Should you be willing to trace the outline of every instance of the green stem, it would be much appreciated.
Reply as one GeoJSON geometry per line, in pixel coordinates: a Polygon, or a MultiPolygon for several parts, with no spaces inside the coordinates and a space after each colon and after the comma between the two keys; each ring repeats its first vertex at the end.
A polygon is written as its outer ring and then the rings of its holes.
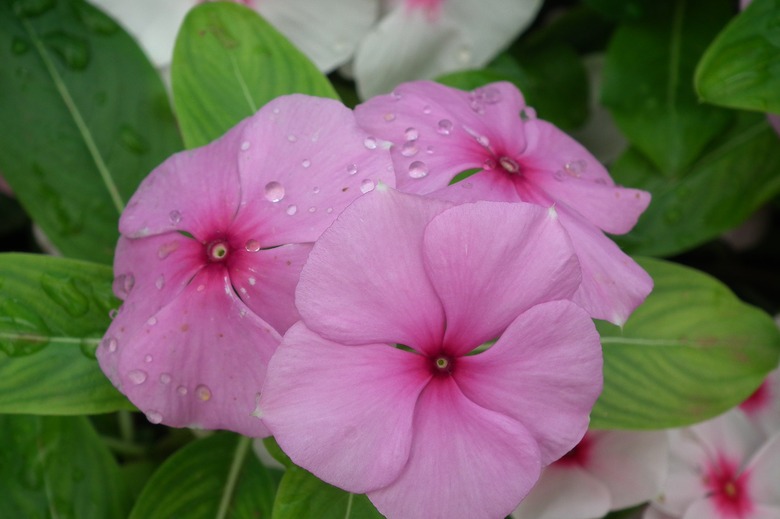
{"type": "Polygon", "coordinates": [[[101,436],[101,441],[110,449],[120,454],[141,457],[146,453],[146,449],[140,445],[115,438],[106,436],[101,436]]]}
{"type": "Polygon", "coordinates": [[[119,428],[121,440],[126,443],[133,443],[134,439],[134,431],[133,420],[131,412],[126,410],[120,410],[118,413],[119,428]]]}
{"type": "Polygon", "coordinates": [[[236,449],[223,490],[222,496],[215,519],[225,519],[227,515],[234,492],[243,463],[252,440],[248,437],[240,436],[236,449]]]}

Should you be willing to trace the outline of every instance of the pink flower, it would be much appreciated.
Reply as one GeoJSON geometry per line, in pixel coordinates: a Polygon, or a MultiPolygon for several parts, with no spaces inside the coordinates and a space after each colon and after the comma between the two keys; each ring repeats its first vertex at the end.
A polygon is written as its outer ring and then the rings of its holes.
{"type": "Polygon", "coordinates": [[[365,493],[388,518],[462,518],[503,517],[511,512],[536,481],[540,470],[576,445],[588,426],[588,414],[602,387],[602,363],[598,335],[586,313],[567,299],[579,285],[578,265],[554,211],[526,204],[475,203],[453,207],[447,202],[399,193],[383,186],[351,205],[316,243],[301,276],[295,298],[304,321],[290,328],[272,359],[260,403],[263,420],[292,460],[324,480],[351,492],[365,493]],[[484,352],[480,346],[496,338],[496,342],[484,352]]]}
{"type": "Polygon", "coordinates": [[[575,448],[544,470],[537,484],[512,515],[515,519],[594,519],[604,517],[609,511],[622,509],[648,501],[660,492],[667,471],[668,445],[667,434],[663,431],[589,431],[575,448]]]}
{"type": "Polygon", "coordinates": [[[601,232],[619,234],[629,232],[651,199],[647,192],[616,186],[602,165],[575,141],[551,124],[535,118],[533,110],[525,106],[521,93],[510,83],[495,83],[471,92],[465,92],[430,82],[414,82],[399,86],[393,94],[374,98],[355,108],[358,121],[373,134],[394,144],[393,155],[399,190],[419,194],[427,194],[457,202],[484,200],[534,203],[547,207],[554,205],[569,235],[582,268],[583,282],[574,299],[594,317],[621,325],[652,289],[652,279],[601,232]],[[473,168],[479,172],[449,187],[455,176],[473,168]]]}
{"type": "Polygon", "coordinates": [[[749,398],[739,405],[739,409],[746,415],[748,419],[758,427],[768,436],[780,431],[780,367],[769,373],[764,381],[749,398]]]}
{"type": "Polygon", "coordinates": [[[392,165],[386,151],[376,147],[356,125],[352,113],[338,102],[298,95],[276,99],[212,144],[171,156],[144,180],[120,219],[120,237],[115,258],[115,292],[124,302],[98,350],[99,363],[112,382],[153,422],[170,425],[230,429],[247,435],[264,436],[267,430],[253,414],[267,364],[284,331],[299,318],[293,300],[299,274],[313,242],[347,204],[382,178],[392,165]]]}
{"type": "Polygon", "coordinates": [[[780,519],[780,486],[778,482],[778,468],[780,464],[780,431],[765,441],[764,436],[737,411],[733,410],[724,415],[686,429],[672,431],[670,470],[663,493],[652,503],[644,517],[676,517],[686,519],[780,519]]]}

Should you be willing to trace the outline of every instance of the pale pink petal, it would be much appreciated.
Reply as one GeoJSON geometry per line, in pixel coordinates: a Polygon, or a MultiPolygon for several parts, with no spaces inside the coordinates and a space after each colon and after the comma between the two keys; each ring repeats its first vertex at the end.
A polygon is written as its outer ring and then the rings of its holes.
{"type": "Polygon", "coordinates": [[[444,315],[437,295],[426,274],[422,256],[422,241],[425,227],[432,218],[449,207],[447,203],[397,192],[381,185],[373,192],[356,200],[317,241],[302,272],[296,295],[296,303],[306,326],[329,339],[346,344],[399,343],[436,354],[444,332],[444,315]]]}
{"type": "Polygon", "coordinates": [[[587,434],[591,439],[588,459],[585,464],[585,469],[605,485],[608,489],[612,500],[610,509],[614,510],[626,508],[648,501],[660,493],[663,487],[668,469],[669,446],[667,434],[663,431],[616,431],[592,431],[587,434]]]}
{"type": "Polygon", "coordinates": [[[260,402],[264,421],[280,445],[293,461],[326,481],[349,491],[361,493],[385,486],[395,480],[408,459],[412,437],[412,420],[419,393],[432,377],[423,357],[385,345],[345,346],[325,340],[298,323],[289,330],[271,362],[260,402]]]}
{"type": "Polygon", "coordinates": [[[300,273],[311,249],[310,244],[293,244],[262,250],[254,250],[255,245],[236,251],[236,256],[230,265],[230,278],[233,286],[244,303],[254,312],[281,333],[285,332],[289,327],[300,319],[294,300],[295,289],[299,280],[300,273]]]}
{"type": "MultiPolygon", "coordinates": [[[[523,200],[517,191],[516,184],[513,178],[494,170],[482,170],[465,179],[431,193],[427,196],[456,203],[464,203],[480,201],[509,202],[518,202],[525,201],[531,203],[537,203],[532,200],[523,200]]],[[[540,204],[546,207],[550,207],[552,203],[540,204]]]]}
{"type": "Polygon", "coordinates": [[[540,469],[539,452],[535,441],[523,426],[510,418],[478,406],[463,395],[453,380],[446,378],[431,381],[419,397],[414,418],[411,454],[405,468],[392,484],[367,494],[380,512],[389,517],[407,518],[418,517],[422,518],[443,517],[450,519],[475,519],[505,517],[514,509],[538,478],[540,469]]]}
{"type": "MultiPolygon", "coordinates": [[[[101,367],[106,371],[106,364],[111,364],[118,378],[118,388],[154,423],[163,423],[169,426],[232,430],[248,436],[264,436],[269,433],[257,416],[257,402],[264,379],[267,364],[280,339],[278,334],[243,305],[233,291],[223,269],[211,268],[201,271],[180,295],[141,325],[137,325],[114,343],[104,340],[98,351],[101,367]]],[[[109,329],[107,336],[111,336],[119,325],[118,318],[109,329]]]]}
{"type": "Polygon", "coordinates": [[[602,389],[602,358],[599,337],[591,320],[583,310],[569,301],[555,301],[535,306],[518,317],[491,348],[480,354],[458,358],[455,374],[457,382],[467,397],[480,405],[511,417],[526,426],[540,446],[543,464],[548,464],[564,455],[578,443],[587,429],[589,412],[602,389]]]}
{"type": "MultiPolygon", "coordinates": [[[[492,153],[485,145],[496,147],[506,154],[517,155],[526,147],[522,123],[519,114],[525,105],[522,95],[513,85],[504,82],[491,84],[471,92],[466,92],[428,81],[418,81],[400,85],[392,94],[376,97],[356,107],[355,113],[359,123],[371,133],[394,144],[392,152],[396,171],[398,189],[406,192],[425,194],[446,187],[456,175],[469,169],[482,168],[487,160],[494,160],[492,153]]],[[[478,194],[474,193],[470,201],[478,200],[478,194]]]]}
{"type": "Polygon", "coordinates": [[[216,141],[206,146],[177,153],[169,158],[149,174],[132,197],[120,219],[119,229],[122,234],[130,238],[139,238],[171,231],[186,231],[202,241],[213,239],[212,233],[227,229],[239,206],[240,188],[237,156],[240,150],[241,137],[247,120],[234,127],[216,141]]]}
{"type": "Polygon", "coordinates": [[[582,271],[582,283],[573,300],[587,310],[592,317],[609,321],[617,325],[622,326],[636,307],[640,305],[651,291],[653,286],[652,278],[610,239],[594,226],[584,221],[567,207],[563,205],[556,207],[562,224],[568,232],[582,271]]]}
{"type": "Polygon", "coordinates": [[[642,519],[679,519],[680,516],[670,515],[660,510],[654,506],[650,505],[645,510],[642,516],[642,519]]]}
{"type": "Polygon", "coordinates": [[[780,518],[780,506],[767,506],[760,504],[754,504],[746,514],[738,516],[721,510],[714,499],[706,498],[702,498],[691,505],[682,517],[682,519],[776,519],[780,518]]]}
{"type": "Polygon", "coordinates": [[[374,23],[379,13],[379,0],[341,0],[334,2],[303,0],[258,0],[251,5],[297,47],[322,71],[329,72],[345,62],[352,57],[358,44],[374,23]]]}
{"type": "Polygon", "coordinates": [[[780,430],[780,369],[775,369],[768,375],[760,387],[744,402],[739,406],[741,411],[747,416],[749,420],[762,429],[767,437],[771,436],[775,432],[780,430]]]}
{"type": "Polygon", "coordinates": [[[381,143],[357,127],[352,112],[338,101],[301,95],[291,95],[275,99],[267,104],[247,122],[238,147],[242,194],[242,206],[236,218],[236,225],[247,238],[257,240],[264,248],[289,243],[313,242],[349,203],[381,182],[392,187],[395,183],[390,156],[381,143]]]}
{"type": "Polygon", "coordinates": [[[740,467],[744,467],[748,460],[761,446],[764,442],[764,437],[746,418],[743,414],[735,408],[724,414],[717,417],[690,427],[689,431],[707,455],[709,459],[713,460],[720,456],[736,461],[740,467]]]}
{"type": "Polygon", "coordinates": [[[780,431],[778,431],[755,453],[745,470],[748,474],[747,482],[748,494],[755,502],[780,508],[780,431]]]}
{"type": "Polygon", "coordinates": [[[453,355],[463,355],[486,341],[496,339],[520,313],[541,302],[572,297],[580,283],[579,268],[567,235],[558,221],[556,213],[535,205],[519,203],[511,204],[488,202],[478,202],[454,207],[435,217],[425,230],[424,251],[426,271],[443,305],[447,324],[445,339],[448,352],[453,355]]]}
{"type": "Polygon", "coordinates": [[[603,517],[611,508],[610,493],[603,483],[578,466],[563,467],[553,464],[543,470],[539,480],[528,495],[512,513],[512,518],[517,519],[594,519],[603,517]]]}

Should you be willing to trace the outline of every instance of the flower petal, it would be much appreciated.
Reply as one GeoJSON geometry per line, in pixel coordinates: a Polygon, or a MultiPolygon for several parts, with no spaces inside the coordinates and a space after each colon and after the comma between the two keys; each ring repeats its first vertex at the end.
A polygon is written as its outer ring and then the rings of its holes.
{"type": "Polygon", "coordinates": [[[611,499],[611,510],[627,508],[649,500],[659,494],[663,487],[668,469],[669,448],[667,434],[663,431],[590,431],[590,455],[585,468],[608,488],[611,499]]]}
{"type": "Polygon", "coordinates": [[[544,466],[561,457],[578,443],[587,429],[590,411],[602,389],[602,357],[599,337],[591,320],[583,310],[569,301],[555,301],[535,306],[522,314],[512,323],[495,344],[483,353],[459,358],[455,374],[457,382],[465,395],[479,405],[511,417],[526,427],[539,444],[544,466]]]}
{"type": "Polygon", "coordinates": [[[376,20],[379,10],[378,0],[340,0],[336,2],[313,2],[309,0],[263,0],[257,2],[256,10],[312,60],[319,70],[328,73],[352,57],[358,44],[376,20]]]}
{"type": "Polygon", "coordinates": [[[248,120],[244,120],[214,142],[202,147],[177,153],[169,158],[149,174],[132,197],[120,219],[119,229],[122,234],[130,238],[139,238],[171,231],[187,231],[201,241],[211,239],[213,232],[227,228],[239,206],[240,189],[237,158],[239,151],[242,133],[248,120]]]}
{"type": "Polygon", "coordinates": [[[780,507],[780,485],[778,485],[778,467],[780,467],[780,431],[778,431],[755,453],[746,469],[749,474],[747,482],[748,494],[758,503],[780,507]]]}
{"type": "Polygon", "coordinates": [[[386,485],[396,479],[408,458],[412,439],[412,419],[418,395],[431,376],[421,357],[386,345],[372,345],[349,347],[325,340],[298,323],[289,330],[271,362],[260,402],[264,421],[280,445],[293,461],[328,482],[352,492],[363,493],[386,485]]]}
{"type": "Polygon", "coordinates": [[[486,202],[456,206],[435,217],[425,230],[424,251],[426,271],[443,305],[447,324],[445,339],[450,354],[462,355],[487,341],[496,339],[516,317],[529,308],[541,302],[572,297],[580,283],[579,268],[567,235],[558,221],[555,213],[538,206],[521,203],[511,204],[486,202]]]}
{"type": "Polygon", "coordinates": [[[124,335],[113,343],[104,340],[98,351],[98,359],[103,370],[116,372],[117,387],[153,422],[176,427],[188,426],[210,429],[228,429],[249,436],[265,436],[269,432],[255,415],[258,396],[264,380],[267,362],[280,340],[279,335],[245,307],[234,293],[222,268],[202,270],[181,294],[144,323],[127,322],[119,316],[108,330],[108,336],[124,335]]]}
{"type": "Polygon", "coordinates": [[[409,459],[403,471],[393,483],[381,489],[367,493],[369,498],[383,514],[389,517],[445,517],[451,519],[472,519],[504,517],[512,511],[535,483],[540,472],[539,453],[535,441],[521,424],[505,416],[480,407],[465,397],[451,379],[432,380],[420,395],[414,417],[412,449],[409,459]]]}
{"type": "Polygon", "coordinates": [[[437,352],[444,332],[444,315],[438,298],[426,274],[422,256],[422,241],[425,227],[434,216],[450,206],[444,202],[400,193],[381,185],[373,192],[356,200],[317,241],[302,272],[296,295],[296,303],[303,320],[309,328],[326,338],[345,344],[400,343],[423,351],[437,352]]]}
{"type": "Polygon", "coordinates": [[[300,273],[311,249],[310,244],[291,244],[264,250],[253,251],[254,245],[250,246],[250,250],[245,249],[236,251],[236,257],[230,264],[230,280],[242,300],[253,312],[260,316],[280,333],[284,333],[289,327],[300,319],[294,300],[295,289],[299,280],[300,273]]]}
{"type": "Polygon", "coordinates": [[[242,206],[236,218],[239,233],[257,241],[265,248],[290,243],[313,242],[350,202],[380,182],[393,186],[395,182],[391,159],[386,149],[357,126],[352,112],[338,101],[301,95],[289,95],[270,101],[254,116],[247,120],[240,145],[239,159],[242,191],[242,206]]]}
{"type": "MultiPolygon", "coordinates": [[[[398,189],[405,192],[427,194],[447,186],[456,175],[469,169],[480,168],[493,155],[483,144],[499,145],[506,154],[520,154],[525,147],[524,131],[519,114],[525,103],[521,93],[511,84],[504,82],[489,84],[470,93],[428,81],[417,81],[399,85],[391,95],[378,96],[356,107],[355,113],[359,123],[371,133],[394,144],[392,152],[398,189]],[[487,140],[479,141],[480,136],[487,140]]],[[[480,200],[476,193],[468,201],[480,200]]]]}
{"type": "Polygon", "coordinates": [[[640,305],[651,291],[653,286],[652,278],[611,240],[594,226],[582,220],[565,205],[556,206],[561,222],[568,233],[580,264],[582,272],[582,283],[573,300],[587,310],[592,317],[609,321],[617,325],[622,326],[636,307],[640,305]]]}
{"type": "MultiPolygon", "coordinates": [[[[715,499],[707,498],[702,498],[691,505],[682,517],[682,519],[716,519],[737,517],[719,508],[715,499]]],[[[759,504],[754,504],[746,515],[737,516],[741,519],[777,519],[780,515],[780,506],[766,506],[759,504]]]]}
{"type": "Polygon", "coordinates": [[[603,483],[578,466],[563,467],[553,464],[543,470],[538,482],[512,514],[513,519],[590,519],[604,517],[610,509],[611,500],[609,492],[603,483]]]}

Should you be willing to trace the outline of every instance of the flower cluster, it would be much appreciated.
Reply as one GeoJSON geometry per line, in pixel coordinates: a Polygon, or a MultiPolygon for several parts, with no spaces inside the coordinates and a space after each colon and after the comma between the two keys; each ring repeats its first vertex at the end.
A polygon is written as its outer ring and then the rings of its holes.
{"type": "Polygon", "coordinates": [[[505,517],[524,499],[546,467],[571,451],[587,431],[590,411],[602,388],[602,354],[592,317],[622,324],[651,290],[651,279],[602,232],[627,232],[650,201],[646,192],[618,187],[587,151],[552,125],[537,119],[512,84],[495,84],[467,93],[425,81],[401,85],[394,94],[371,99],[353,112],[334,101],[296,95],[278,98],[207,146],[173,155],[147,177],[122,215],[115,264],[115,292],[124,302],[97,352],[100,365],[114,384],[156,424],[233,430],[256,438],[272,434],[292,460],[327,482],[367,497],[388,517],[505,517]],[[451,182],[467,170],[479,170],[461,182],[451,182]]]}

